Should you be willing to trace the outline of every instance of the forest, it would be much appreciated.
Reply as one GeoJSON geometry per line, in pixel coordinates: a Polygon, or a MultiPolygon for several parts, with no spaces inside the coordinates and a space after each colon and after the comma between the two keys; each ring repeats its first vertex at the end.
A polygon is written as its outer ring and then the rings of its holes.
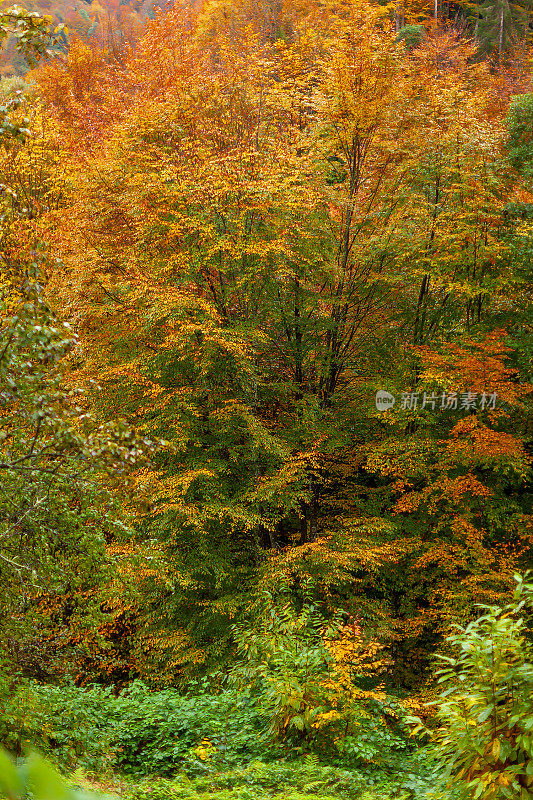
{"type": "Polygon", "coordinates": [[[40,2],[0,8],[0,651],[0,798],[14,800],[533,800],[533,313],[533,6],[500,0],[425,3],[421,0],[213,0],[152,4],[40,2]]]}

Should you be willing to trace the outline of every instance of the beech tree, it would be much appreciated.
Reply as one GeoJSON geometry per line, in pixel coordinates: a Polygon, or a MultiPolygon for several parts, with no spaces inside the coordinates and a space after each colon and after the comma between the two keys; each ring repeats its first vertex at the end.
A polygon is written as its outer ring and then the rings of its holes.
{"type": "Polygon", "coordinates": [[[246,5],[222,31],[216,5],[200,12],[179,6],[152,22],[120,74],[98,62],[99,91],[91,89],[94,61],[78,47],[68,62],[36,73],[63,135],[67,179],[60,212],[48,211],[39,222],[63,263],[52,271],[47,294],[79,330],[83,354],[70,378],[74,385],[102,384],[94,401],[103,419],[123,415],[144,435],[168,441],[147,467],[136,471],[134,489],[120,498],[137,527],[130,540],[107,542],[135,586],[135,602],[115,600],[115,618],[127,608],[133,619],[132,669],[171,683],[220,658],[231,639],[231,624],[259,590],[289,583],[296,597],[305,582],[332,610],[340,604],[388,637],[397,656],[397,681],[419,680],[430,649],[452,619],[471,614],[472,602],[505,594],[530,545],[524,487],[530,465],[520,421],[528,382],[513,367],[504,328],[524,301],[507,209],[520,180],[504,167],[505,129],[494,102],[498,78],[474,59],[474,47],[451,32],[436,29],[409,46],[396,33],[388,9],[362,2],[289,9],[292,34],[281,40],[263,31],[246,5]],[[504,409],[402,405],[400,398],[470,394],[478,398],[497,392],[504,409]],[[376,411],[374,393],[385,386],[399,399],[393,413],[376,411]],[[73,87],[81,87],[77,102],[62,102],[52,84],[73,87]]]}

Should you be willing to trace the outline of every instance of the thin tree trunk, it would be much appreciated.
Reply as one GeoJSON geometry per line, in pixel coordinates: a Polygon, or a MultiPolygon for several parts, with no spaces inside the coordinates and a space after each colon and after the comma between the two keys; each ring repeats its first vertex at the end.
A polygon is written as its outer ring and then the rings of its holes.
{"type": "Polygon", "coordinates": [[[498,49],[499,63],[500,69],[501,67],[502,60],[503,42],[504,17],[504,5],[502,1],[500,13],[499,30],[499,45],[498,49]]]}

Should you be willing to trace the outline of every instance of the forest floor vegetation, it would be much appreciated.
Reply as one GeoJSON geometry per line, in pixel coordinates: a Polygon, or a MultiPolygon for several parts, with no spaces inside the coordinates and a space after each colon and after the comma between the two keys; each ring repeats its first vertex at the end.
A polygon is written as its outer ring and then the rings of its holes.
{"type": "Polygon", "coordinates": [[[360,755],[333,748],[330,752],[313,752],[318,743],[305,740],[280,742],[268,735],[268,720],[260,714],[250,693],[229,690],[184,696],[173,690],[152,693],[140,680],[117,696],[102,687],[46,686],[28,682],[13,696],[4,719],[11,732],[11,750],[22,750],[30,743],[53,760],[68,778],[71,787],[103,797],[118,797],[128,800],[297,800],[305,798],[343,798],[350,800],[448,800],[453,796],[445,791],[441,775],[426,753],[406,737],[378,738],[372,719],[359,720],[360,755]]]}

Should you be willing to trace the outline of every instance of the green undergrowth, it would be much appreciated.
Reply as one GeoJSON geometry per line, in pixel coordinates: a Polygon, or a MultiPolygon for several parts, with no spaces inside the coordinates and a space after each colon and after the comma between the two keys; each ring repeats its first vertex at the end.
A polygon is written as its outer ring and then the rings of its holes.
{"type": "Polygon", "coordinates": [[[88,773],[104,775],[110,773],[171,777],[181,769],[191,774],[204,772],[207,759],[216,769],[227,769],[261,757],[267,747],[272,758],[281,754],[275,744],[265,742],[261,734],[266,726],[247,696],[236,691],[183,695],[174,690],[151,692],[140,682],[135,682],[117,696],[108,688],[95,687],[80,689],[72,685],[53,686],[21,681],[17,691],[1,696],[3,711],[0,721],[0,743],[12,753],[22,752],[30,746],[47,756],[65,772],[81,768],[88,773]],[[202,741],[209,740],[209,758],[203,758],[202,741]]]}
{"type": "Polygon", "coordinates": [[[316,737],[307,742],[302,736],[280,741],[269,732],[269,720],[251,694],[233,689],[184,695],[174,690],[151,692],[140,682],[134,682],[116,697],[111,690],[98,687],[83,690],[71,685],[45,686],[34,683],[21,684],[17,693],[3,695],[4,711],[0,732],[1,744],[13,753],[22,752],[29,746],[40,751],[66,773],[81,768],[88,773],[103,775],[113,773],[138,777],[154,775],[169,779],[182,772],[192,778],[244,768],[252,762],[280,762],[312,751],[322,762],[355,769],[371,766],[382,771],[397,772],[413,748],[407,734],[384,727],[376,715],[360,715],[352,720],[352,734],[339,741],[340,746],[316,737]]]}
{"type": "MultiPolygon", "coordinates": [[[[210,773],[200,777],[189,777],[184,772],[171,779],[148,777],[141,780],[122,782],[107,792],[126,800],[305,800],[319,800],[337,798],[344,800],[460,800],[459,795],[448,792],[440,783],[440,776],[432,771],[429,763],[423,757],[416,757],[405,763],[403,770],[387,775],[370,767],[364,770],[345,769],[321,763],[316,756],[310,755],[291,761],[281,760],[269,763],[255,761],[245,767],[210,773]]],[[[94,789],[95,785],[89,781],[77,781],[77,787],[94,789]]]]}
{"type": "Polygon", "coordinates": [[[124,800],[319,800],[333,797],[345,800],[456,800],[441,787],[440,773],[427,754],[399,732],[388,735],[372,716],[354,719],[354,733],[341,750],[337,747],[312,752],[315,740],[276,741],[269,732],[268,721],[249,693],[230,690],[196,692],[186,697],[173,690],[150,692],[145,685],[137,681],[116,697],[110,689],[94,688],[82,690],[73,686],[40,686],[34,683],[21,684],[12,697],[5,696],[3,739],[10,752],[23,752],[28,745],[42,752],[66,774],[71,774],[71,787],[124,800]]]}

